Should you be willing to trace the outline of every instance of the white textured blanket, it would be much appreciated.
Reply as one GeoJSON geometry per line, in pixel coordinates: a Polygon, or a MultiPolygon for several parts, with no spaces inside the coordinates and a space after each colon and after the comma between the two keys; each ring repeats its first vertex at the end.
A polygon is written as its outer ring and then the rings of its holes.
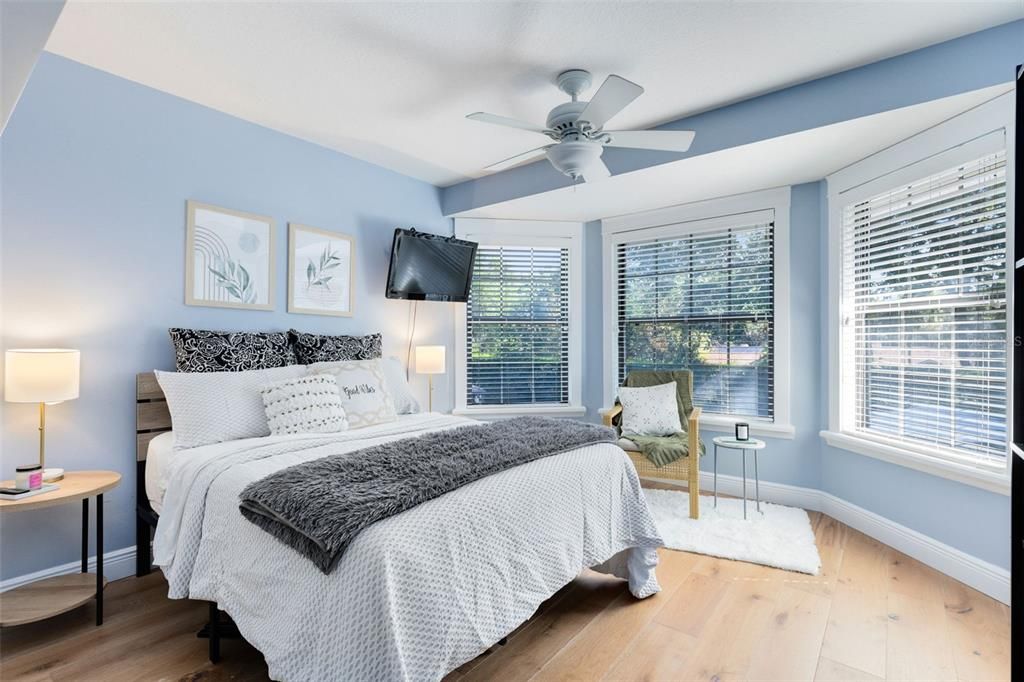
{"type": "Polygon", "coordinates": [[[234,619],[244,637],[265,654],[272,677],[283,680],[434,680],[480,653],[532,615],[538,605],[589,565],[628,578],[631,592],[641,599],[659,590],[653,571],[661,542],[630,461],[620,449],[610,443],[590,446],[530,463],[481,479],[367,528],[353,542],[333,573],[325,575],[306,559],[241,517],[237,496],[246,485],[287,466],[432,431],[470,424],[472,420],[433,414],[407,416],[394,423],[339,434],[251,439],[177,452],[169,465],[169,482],[155,542],[155,559],[167,575],[171,597],[216,601],[234,619]]]}

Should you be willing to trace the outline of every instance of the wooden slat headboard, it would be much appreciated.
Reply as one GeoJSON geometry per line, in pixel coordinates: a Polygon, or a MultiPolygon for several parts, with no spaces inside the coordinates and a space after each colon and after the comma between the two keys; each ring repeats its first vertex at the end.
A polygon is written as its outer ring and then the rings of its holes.
{"type": "Polygon", "coordinates": [[[171,419],[164,395],[153,372],[137,373],[136,382],[136,421],[137,461],[145,461],[149,443],[152,439],[161,433],[171,430],[171,419]]]}

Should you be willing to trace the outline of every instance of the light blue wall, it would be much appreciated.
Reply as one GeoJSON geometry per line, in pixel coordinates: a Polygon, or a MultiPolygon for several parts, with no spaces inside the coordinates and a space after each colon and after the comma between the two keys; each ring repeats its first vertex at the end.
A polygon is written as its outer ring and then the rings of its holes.
{"type": "MultiPolygon", "coordinates": [[[[810,183],[795,186],[791,189],[789,274],[790,280],[790,421],[797,432],[792,439],[764,438],[770,445],[760,456],[760,474],[766,480],[806,487],[817,487],[820,477],[818,442],[820,397],[817,391],[821,325],[818,302],[822,270],[818,253],[823,234],[820,223],[821,199],[820,183],[810,183]]],[[[739,473],[740,466],[734,461],[731,467],[727,464],[726,473],[739,473]]]]}
{"type": "Polygon", "coordinates": [[[1005,496],[829,446],[821,442],[822,490],[986,561],[1008,569],[1010,565],[1010,498],[1005,496]]]}
{"type": "Polygon", "coordinates": [[[584,236],[583,257],[585,266],[583,284],[583,307],[584,313],[582,383],[581,387],[583,404],[587,409],[587,420],[595,422],[601,421],[598,411],[604,407],[603,384],[603,325],[606,306],[602,296],[603,272],[601,221],[592,221],[584,224],[584,236]]]}
{"type": "MultiPolygon", "coordinates": [[[[441,215],[437,188],[44,52],[0,141],[2,206],[0,240],[2,247],[2,333],[0,347],[59,345],[82,349],[81,398],[50,408],[48,415],[48,463],[72,469],[115,469],[125,477],[120,487],[106,496],[106,550],[133,545],[135,457],[133,380],[137,372],[174,366],[167,326],[225,329],[300,329],[336,333],[385,332],[386,351],[404,353],[408,304],[382,297],[392,234],[397,225],[450,234],[450,221],[441,215]],[[277,221],[276,311],[254,312],[185,306],[183,276],[186,198],[271,216],[277,221]],[[351,319],[285,314],[287,225],[289,220],[356,235],[356,316],[351,319]]],[[[0,530],[1,576],[5,578],[75,560],[78,551],[79,507],[71,505],[47,511],[3,516],[0,530]]],[[[3,403],[0,474],[9,478],[17,464],[36,460],[36,406],[3,403]]],[[[420,305],[418,340],[452,345],[452,304],[420,305]]],[[[448,386],[436,387],[435,404],[448,405],[448,386]]]]}

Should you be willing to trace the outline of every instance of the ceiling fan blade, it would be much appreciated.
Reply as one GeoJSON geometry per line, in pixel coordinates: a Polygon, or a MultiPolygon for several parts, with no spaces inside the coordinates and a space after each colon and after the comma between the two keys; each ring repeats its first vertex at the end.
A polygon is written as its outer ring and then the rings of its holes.
{"type": "Polygon", "coordinates": [[[619,76],[613,74],[608,76],[578,118],[578,120],[587,121],[596,129],[602,128],[608,120],[612,118],[643,93],[644,89],[640,86],[619,76]]]}
{"type": "Polygon", "coordinates": [[[612,176],[611,175],[610,171],[602,159],[596,158],[593,162],[587,165],[582,174],[586,182],[591,182],[612,176]]]}
{"type": "Polygon", "coordinates": [[[503,170],[528,160],[534,157],[540,158],[547,149],[553,145],[546,145],[541,147],[513,156],[488,166],[483,170],[491,172],[503,170]]]}
{"type": "Polygon", "coordinates": [[[695,131],[653,130],[641,130],[639,131],[604,131],[612,138],[604,146],[683,152],[688,151],[695,137],[695,131]]]}
{"type": "Polygon", "coordinates": [[[547,134],[547,130],[541,126],[511,118],[482,112],[476,112],[466,116],[467,119],[508,127],[516,128],[542,134],[547,134]]]}

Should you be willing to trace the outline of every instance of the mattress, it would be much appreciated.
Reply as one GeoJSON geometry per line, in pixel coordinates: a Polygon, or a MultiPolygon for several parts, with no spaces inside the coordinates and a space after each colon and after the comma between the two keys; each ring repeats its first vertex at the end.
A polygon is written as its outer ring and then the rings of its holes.
{"type": "Polygon", "coordinates": [[[174,454],[174,439],[173,432],[165,432],[152,439],[148,445],[146,462],[145,483],[146,494],[152,508],[158,515],[162,512],[163,500],[167,487],[169,463],[174,454]]]}

